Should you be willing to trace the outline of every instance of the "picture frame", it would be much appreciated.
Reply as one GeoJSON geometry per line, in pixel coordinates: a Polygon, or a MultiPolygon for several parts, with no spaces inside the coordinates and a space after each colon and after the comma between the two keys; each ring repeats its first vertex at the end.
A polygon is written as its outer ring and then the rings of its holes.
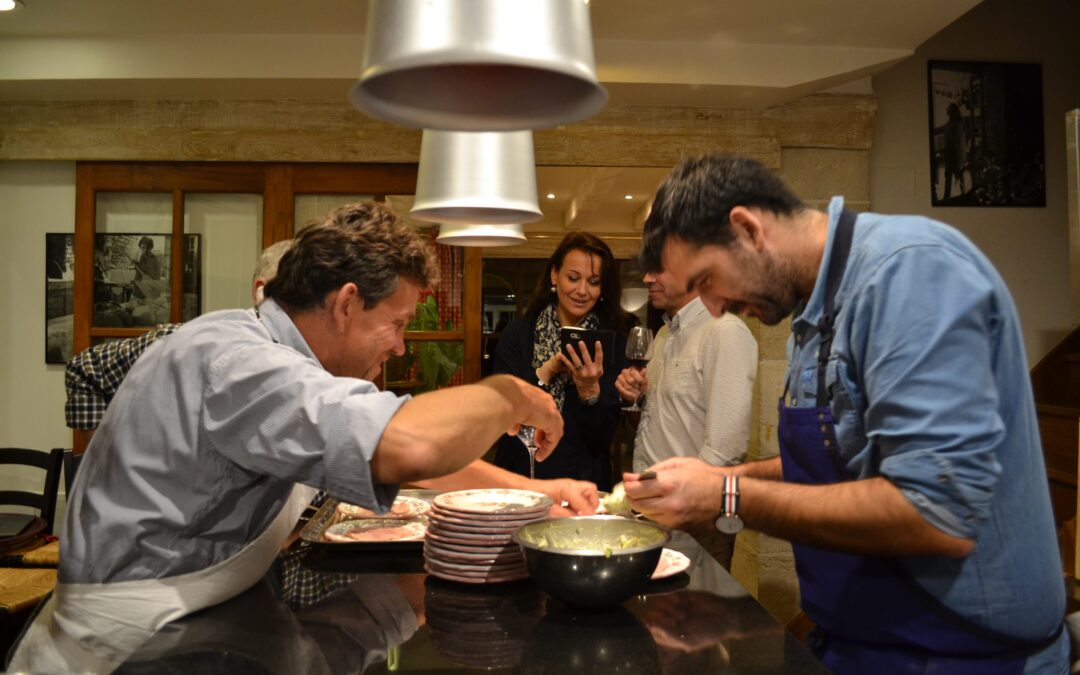
{"type": "Polygon", "coordinates": [[[952,61],[930,60],[928,64],[929,140],[932,206],[1003,207],[1045,207],[1045,160],[1041,64],[952,61]]]}
{"type": "MultiPolygon", "coordinates": [[[[170,271],[171,267],[171,234],[149,233],[96,233],[94,250],[93,327],[150,327],[171,321],[170,271]]],[[[73,347],[74,268],[74,233],[46,233],[46,364],[64,364],[71,358],[73,347]]],[[[201,314],[201,240],[198,234],[184,235],[182,320],[189,320],[201,314]]]]}
{"type": "Polygon", "coordinates": [[[74,233],[46,233],[45,324],[45,364],[64,364],[71,358],[73,349],[74,267],[74,233]]]}

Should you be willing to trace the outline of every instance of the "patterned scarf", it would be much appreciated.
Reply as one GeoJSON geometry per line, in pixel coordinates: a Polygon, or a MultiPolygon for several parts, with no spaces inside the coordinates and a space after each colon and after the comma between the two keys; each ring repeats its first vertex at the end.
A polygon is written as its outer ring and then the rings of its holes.
{"type": "MultiPolygon", "coordinates": [[[[560,326],[557,310],[557,297],[549,305],[540,312],[535,327],[533,369],[538,368],[559,351],[561,346],[560,335],[560,326]]],[[[553,378],[548,384],[547,389],[553,397],[560,411],[562,411],[567,388],[572,384],[572,378],[566,371],[553,378]]],[[[600,328],[600,321],[594,312],[590,311],[582,321],[580,327],[591,330],[600,328]]]]}

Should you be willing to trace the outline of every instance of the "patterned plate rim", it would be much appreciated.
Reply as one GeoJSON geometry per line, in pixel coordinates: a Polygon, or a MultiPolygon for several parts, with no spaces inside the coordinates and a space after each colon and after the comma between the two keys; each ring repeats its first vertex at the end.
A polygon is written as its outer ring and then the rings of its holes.
{"type": "Polygon", "coordinates": [[[444,493],[434,498],[433,503],[441,509],[466,513],[501,515],[530,513],[549,509],[553,504],[551,498],[541,493],[532,491],[496,488],[498,489],[484,489],[466,490],[444,493]],[[469,504],[467,500],[473,498],[483,498],[489,497],[487,503],[482,505],[469,504]],[[500,502],[498,496],[517,497],[520,503],[500,502]],[[455,502],[466,499],[464,504],[455,502]]]}

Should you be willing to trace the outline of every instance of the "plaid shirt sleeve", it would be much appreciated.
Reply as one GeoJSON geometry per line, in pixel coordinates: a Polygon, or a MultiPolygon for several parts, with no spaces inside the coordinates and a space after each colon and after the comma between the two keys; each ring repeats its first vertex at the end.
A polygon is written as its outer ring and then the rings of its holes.
{"type": "Polygon", "coordinates": [[[97,429],[108,405],[127,373],[142,353],[155,341],[170,334],[179,328],[181,324],[162,324],[139,337],[107,342],[82,351],[68,362],[65,373],[65,387],[66,391],[65,416],[67,427],[74,429],[97,429]]]}

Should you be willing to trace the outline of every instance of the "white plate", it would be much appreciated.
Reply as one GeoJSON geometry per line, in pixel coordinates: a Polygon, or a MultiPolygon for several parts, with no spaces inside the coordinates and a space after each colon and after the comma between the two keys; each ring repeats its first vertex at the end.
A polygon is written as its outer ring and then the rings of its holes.
{"type": "Polygon", "coordinates": [[[653,580],[666,578],[687,570],[691,564],[689,558],[682,553],[672,549],[664,548],[662,552],[656,568],[651,576],[653,580]]]}
{"type": "Polygon", "coordinates": [[[374,518],[344,521],[331,526],[326,529],[323,535],[326,540],[341,543],[374,542],[402,542],[423,540],[427,526],[420,520],[399,520],[374,518]]]}
{"type": "Polygon", "coordinates": [[[407,496],[398,496],[387,513],[379,514],[360,506],[342,502],[337,505],[337,512],[341,517],[351,519],[376,518],[406,518],[424,515],[431,509],[431,505],[425,500],[407,496]]]}
{"type": "Polygon", "coordinates": [[[549,509],[541,509],[531,512],[508,514],[480,514],[446,510],[434,505],[428,515],[433,520],[449,522],[480,527],[495,526],[519,526],[544,519],[548,516],[549,509]]]}
{"type": "Polygon", "coordinates": [[[474,575],[455,574],[439,570],[431,567],[426,564],[424,568],[426,572],[433,576],[452,581],[471,584],[478,584],[501,583],[522,580],[528,578],[529,574],[525,567],[511,574],[484,574],[473,576],[474,575]]]}
{"type": "Polygon", "coordinates": [[[553,505],[552,500],[544,494],[531,491],[507,489],[481,489],[450,492],[439,495],[434,499],[434,504],[443,509],[465,513],[488,514],[518,514],[531,513],[548,509],[553,505]]]}

